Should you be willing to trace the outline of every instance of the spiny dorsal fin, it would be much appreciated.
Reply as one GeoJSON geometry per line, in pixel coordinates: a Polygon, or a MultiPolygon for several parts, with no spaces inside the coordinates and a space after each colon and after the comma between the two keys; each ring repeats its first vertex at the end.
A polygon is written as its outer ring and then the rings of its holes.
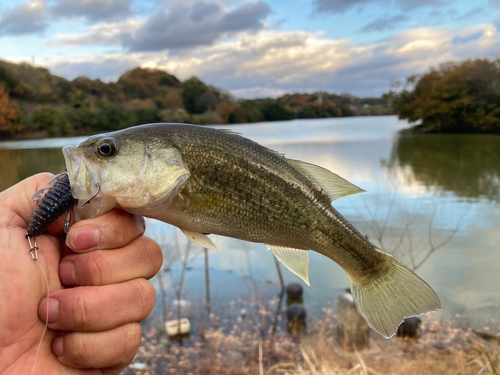
{"type": "Polygon", "coordinates": [[[243,137],[241,133],[236,132],[230,129],[218,129],[218,130],[234,136],[243,137]]]}
{"type": "Polygon", "coordinates": [[[217,247],[208,237],[208,236],[199,232],[192,231],[180,228],[181,230],[191,242],[202,247],[210,249],[219,252],[221,252],[221,250],[217,248],[217,247]]]}
{"type": "Polygon", "coordinates": [[[291,159],[286,159],[289,163],[324,191],[332,201],[351,195],[366,192],[362,189],[330,171],[322,167],[313,164],[291,159]]]}
{"type": "Polygon", "coordinates": [[[269,152],[277,155],[283,158],[285,157],[284,154],[268,148],[252,140],[245,137],[240,133],[235,132],[229,129],[217,129],[228,134],[236,137],[243,138],[248,142],[252,143],[267,152],[269,152]]]}
{"type": "Polygon", "coordinates": [[[292,272],[301,278],[309,286],[308,266],[309,262],[309,250],[305,250],[264,244],[269,252],[270,249],[276,258],[286,267],[292,272]]]}

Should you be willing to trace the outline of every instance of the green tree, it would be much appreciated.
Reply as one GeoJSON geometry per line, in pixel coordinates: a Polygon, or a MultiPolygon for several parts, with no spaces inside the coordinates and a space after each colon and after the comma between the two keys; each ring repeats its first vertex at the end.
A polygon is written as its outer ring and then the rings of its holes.
{"type": "Polygon", "coordinates": [[[68,112],[68,119],[71,123],[73,128],[78,129],[99,130],[99,126],[97,124],[98,117],[95,112],[93,112],[90,108],[86,107],[80,107],[78,108],[74,108],[68,112]]]}
{"type": "Polygon", "coordinates": [[[185,109],[181,108],[177,108],[179,109],[169,109],[163,110],[159,112],[160,121],[170,123],[186,123],[190,122],[190,116],[185,109]]]}
{"type": "Polygon", "coordinates": [[[37,128],[43,130],[47,130],[48,134],[52,136],[57,135],[67,135],[71,134],[71,125],[68,120],[65,113],[58,109],[50,106],[40,106],[35,109],[34,116],[33,120],[37,128]]]}
{"type": "Polygon", "coordinates": [[[118,103],[114,103],[107,100],[97,100],[97,120],[95,124],[96,128],[100,130],[118,130],[138,124],[137,118],[134,111],[127,111],[118,103]]]}
{"type": "Polygon", "coordinates": [[[137,124],[141,124],[156,123],[160,121],[160,118],[156,109],[148,108],[141,108],[128,112],[132,112],[135,116],[137,120],[137,124]]]}
{"type": "Polygon", "coordinates": [[[412,122],[421,122],[421,126],[431,131],[446,132],[500,132],[500,60],[491,61],[486,59],[478,60],[469,60],[459,63],[448,63],[440,65],[439,69],[433,69],[427,73],[419,76],[412,76],[407,79],[406,86],[402,91],[393,91],[387,96],[391,99],[394,110],[401,119],[406,119],[412,122]]]}
{"type": "Polygon", "coordinates": [[[261,105],[254,100],[243,100],[239,102],[241,106],[245,112],[246,116],[246,121],[249,122],[259,122],[264,121],[264,117],[262,111],[261,105]]]}
{"type": "Polygon", "coordinates": [[[189,113],[200,114],[207,110],[207,104],[203,96],[208,90],[207,85],[201,81],[196,77],[192,77],[184,82],[182,85],[182,95],[184,106],[189,113]]]}
{"type": "Polygon", "coordinates": [[[263,116],[265,121],[277,121],[290,120],[296,117],[291,108],[285,105],[283,105],[273,101],[265,104],[262,109],[263,116]]]}

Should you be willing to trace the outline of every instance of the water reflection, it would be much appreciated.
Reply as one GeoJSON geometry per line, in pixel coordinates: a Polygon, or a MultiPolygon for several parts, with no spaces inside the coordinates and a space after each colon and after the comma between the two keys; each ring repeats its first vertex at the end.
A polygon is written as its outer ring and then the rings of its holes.
{"type": "MultiPolygon", "coordinates": [[[[500,291],[490,286],[500,284],[500,258],[498,252],[500,216],[496,202],[500,203],[500,136],[411,134],[393,135],[405,125],[394,117],[366,118],[310,120],[265,124],[231,126],[237,131],[293,158],[324,166],[365,189],[366,193],[335,201],[334,206],[371,240],[377,243],[377,236],[371,228],[375,224],[383,229],[387,249],[411,265],[423,258],[430,237],[435,239],[434,245],[439,243],[439,233],[445,238],[459,224],[460,230],[446,246],[430,257],[417,272],[434,287],[442,299],[444,316],[448,319],[458,313],[465,315],[473,327],[482,327],[490,319],[500,320],[500,291]],[[468,215],[461,220],[464,211],[468,215]],[[412,252],[406,253],[409,245],[412,252]]],[[[273,256],[261,245],[212,236],[215,243],[224,253],[209,253],[211,306],[213,311],[224,311],[230,301],[249,301],[258,294],[263,300],[270,301],[281,289],[273,256]]],[[[0,191],[33,174],[45,171],[60,173],[65,168],[60,146],[82,142],[77,138],[67,139],[0,143],[0,191]]],[[[349,286],[347,276],[335,263],[312,251],[310,255],[311,288],[303,284],[308,317],[319,316],[349,286]]],[[[165,267],[164,280],[169,302],[175,298],[174,290],[181,274],[183,254],[177,250],[186,246],[186,240],[178,230],[153,220],[148,220],[147,233],[161,244],[164,251],[165,267]]],[[[190,252],[189,267],[185,275],[182,297],[198,304],[201,312],[206,297],[204,253],[201,248],[193,247],[190,252]]],[[[287,270],[283,270],[284,283],[303,282],[287,270]]],[[[160,290],[156,278],[153,283],[160,290]]],[[[162,309],[159,298],[157,308],[162,309]]]]}
{"type": "Polygon", "coordinates": [[[0,149],[0,192],[15,184],[23,179],[40,172],[50,172],[56,174],[63,172],[65,168],[64,158],[60,149],[54,148],[49,149],[0,149]]]}
{"type": "Polygon", "coordinates": [[[466,135],[444,134],[402,134],[395,141],[387,167],[391,172],[399,175],[405,183],[410,184],[417,182],[424,185],[428,189],[435,189],[452,192],[460,197],[469,198],[476,198],[485,197],[496,202],[500,202],[500,137],[493,135],[466,135]]]}

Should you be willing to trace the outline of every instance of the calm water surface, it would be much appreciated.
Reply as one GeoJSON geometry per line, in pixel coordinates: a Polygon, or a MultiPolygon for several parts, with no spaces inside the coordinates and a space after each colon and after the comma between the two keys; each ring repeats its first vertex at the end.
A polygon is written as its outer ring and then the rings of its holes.
{"type": "MultiPolygon", "coordinates": [[[[486,325],[494,332],[499,331],[500,317],[500,226],[500,137],[492,135],[461,135],[399,134],[399,130],[409,127],[407,123],[392,116],[292,121],[243,125],[228,127],[292,158],[307,161],[326,167],[366,190],[368,192],[334,202],[335,207],[375,243],[394,254],[413,267],[440,295],[443,305],[442,312],[432,317],[450,319],[481,329],[486,325]]],[[[223,309],[233,299],[276,294],[279,290],[276,268],[271,254],[261,245],[213,236],[222,253],[209,254],[211,299],[215,308],[223,309]]],[[[58,173],[64,170],[64,162],[60,147],[81,142],[84,138],[75,138],[6,142],[0,143],[0,191],[28,176],[43,171],[58,173]]],[[[321,255],[310,252],[310,287],[304,285],[306,306],[312,315],[321,315],[323,307],[332,306],[336,298],[348,285],[347,277],[340,267],[321,255]]],[[[183,258],[186,243],[179,231],[163,223],[148,219],[147,234],[161,243],[165,256],[165,279],[170,298],[179,280],[180,272],[179,259],[183,258]]],[[[205,295],[204,258],[202,250],[193,245],[190,250],[189,270],[186,274],[183,297],[201,303],[205,295]]],[[[301,282],[296,276],[283,268],[285,282],[301,282]]]]}

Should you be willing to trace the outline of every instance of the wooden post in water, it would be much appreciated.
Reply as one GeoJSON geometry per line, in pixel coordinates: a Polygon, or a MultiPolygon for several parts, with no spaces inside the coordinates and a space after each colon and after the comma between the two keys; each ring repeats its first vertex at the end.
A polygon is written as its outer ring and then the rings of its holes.
{"type": "Polygon", "coordinates": [[[166,331],[167,315],[167,297],[165,288],[163,282],[163,266],[159,271],[158,275],[160,287],[162,294],[162,307],[163,313],[162,317],[163,321],[163,326],[165,330],[165,335],[167,339],[167,346],[169,349],[170,345],[170,340],[168,335],[166,331]]]}
{"type": "Polygon", "coordinates": [[[279,297],[279,301],[278,303],[276,312],[273,321],[271,333],[272,336],[271,341],[271,343],[274,337],[275,336],[273,336],[276,331],[278,319],[281,312],[282,304],[285,291],[285,286],[279,262],[276,257],[273,256],[277,270],[279,281],[280,281],[281,289],[279,297]]]}
{"type": "Polygon", "coordinates": [[[208,249],[204,247],[205,263],[205,271],[206,291],[206,298],[207,310],[210,315],[211,312],[210,293],[210,287],[209,272],[208,253],[208,249]]]}
{"type": "Polygon", "coordinates": [[[338,314],[338,318],[336,330],[336,336],[337,342],[347,350],[361,349],[369,345],[369,336],[370,328],[364,319],[357,310],[354,299],[351,293],[346,293],[338,297],[338,302],[337,306],[338,314]]]}

